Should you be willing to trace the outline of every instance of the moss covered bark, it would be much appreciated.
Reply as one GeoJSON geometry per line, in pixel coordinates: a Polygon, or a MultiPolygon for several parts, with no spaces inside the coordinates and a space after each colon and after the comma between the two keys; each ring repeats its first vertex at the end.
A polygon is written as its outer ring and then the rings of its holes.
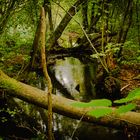
{"type": "MultiPolygon", "coordinates": [[[[94,117],[85,113],[90,110],[92,109],[90,108],[86,108],[88,109],[83,108],[73,107],[71,104],[78,101],[71,100],[63,97],[52,95],[53,111],[60,114],[67,116],[72,118],[79,119],[84,115],[83,120],[89,122],[99,124],[104,126],[108,126],[118,128],[123,128],[123,125],[121,124],[127,124],[128,127],[130,127],[134,126],[138,128],[140,128],[140,113],[132,112],[128,112],[124,114],[118,116],[118,115],[113,114],[97,119],[94,117]]],[[[10,91],[12,92],[7,92],[10,94],[30,103],[34,104],[40,107],[47,109],[48,107],[48,98],[47,94],[43,91],[35,87],[30,86],[15,80],[15,79],[9,77],[0,70],[0,87],[1,89],[5,89],[10,91]]]]}

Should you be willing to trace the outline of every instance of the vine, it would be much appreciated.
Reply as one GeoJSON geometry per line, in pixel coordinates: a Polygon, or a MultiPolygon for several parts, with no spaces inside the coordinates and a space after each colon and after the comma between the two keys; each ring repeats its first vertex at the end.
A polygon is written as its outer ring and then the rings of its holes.
{"type": "Polygon", "coordinates": [[[48,138],[49,140],[53,140],[52,129],[53,125],[52,127],[52,94],[51,96],[52,92],[52,85],[51,78],[49,76],[47,69],[46,57],[45,52],[45,38],[46,28],[46,24],[45,11],[43,7],[42,6],[41,13],[41,29],[40,38],[41,42],[40,40],[41,46],[41,54],[42,62],[43,72],[47,82],[48,86],[48,138]]]}

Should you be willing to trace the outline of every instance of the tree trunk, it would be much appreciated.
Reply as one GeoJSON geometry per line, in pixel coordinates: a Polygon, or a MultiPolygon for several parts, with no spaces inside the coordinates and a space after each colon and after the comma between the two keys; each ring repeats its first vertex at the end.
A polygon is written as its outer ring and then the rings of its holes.
{"type": "Polygon", "coordinates": [[[53,26],[52,13],[51,4],[50,0],[44,0],[43,8],[44,7],[45,8],[45,12],[49,13],[48,14],[49,23],[50,27],[50,31],[53,31],[53,26]]]}
{"type": "Polygon", "coordinates": [[[50,36],[48,40],[48,42],[47,46],[48,48],[46,49],[50,50],[51,47],[55,45],[56,42],[62,34],[64,30],[74,15],[78,12],[80,8],[79,6],[84,2],[86,1],[84,0],[78,0],[74,3],[75,4],[71,6],[68,11],[63,18],[58,26],[55,30],[50,36]]]}
{"type": "Polygon", "coordinates": [[[86,2],[82,4],[82,13],[83,19],[82,17],[83,22],[83,26],[84,30],[87,30],[88,28],[88,1],[86,1],[86,2]]]}
{"type": "MultiPolygon", "coordinates": [[[[53,110],[53,111],[62,115],[66,115],[65,116],[77,119],[81,119],[81,116],[83,119],[81,120],[85,121],[98,124],[100,125],[112,127],[116,128],[120,128],[118,129],[125,127],[121,124],[127,124],[127,127],[136,127],[137,129],[140,128],[140,113],[132,112],[128,112],[121,115],[116,115],[113,113],[110,115],[105,116],[100,118],[101,119],[96,119],[96,118],[90,115],[86,114],[92,108],[82,108],[74,107],[70,104],[77,102],[77,101],[54,95],[52,96],[53,110]]],[[[23,100],[36,105],[45,109],[49,108],[48,107],[48,95],[43,91],[37,88],[25,84],[18,81],[14,79],[9,77],[0,70],[0,88],[3,89],[11,91],[9,93],[9,94],[23,100]]],[[[111,108],[114,110],[115,110],[115,108],[111,108]]]]}

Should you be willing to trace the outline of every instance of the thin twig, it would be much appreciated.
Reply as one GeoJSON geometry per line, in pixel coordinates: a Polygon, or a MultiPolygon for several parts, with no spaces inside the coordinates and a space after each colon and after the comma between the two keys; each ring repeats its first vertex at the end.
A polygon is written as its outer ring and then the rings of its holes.
{"type": "Polygon", "coordinates": [[[81,117],[79,121],[76,126],[76,127],[72,133],[71,138],[72,139],[77,129],[78,129],[79,125],[81,122],[83,118],[86,114],[88,112],[85,112],[81,117]]]}
{"type": "Polygon", "coordinates": [[[120,89],[121,92],[126,88],[131,85],[129,84],[128,84],[124,86],[120,89]]]}

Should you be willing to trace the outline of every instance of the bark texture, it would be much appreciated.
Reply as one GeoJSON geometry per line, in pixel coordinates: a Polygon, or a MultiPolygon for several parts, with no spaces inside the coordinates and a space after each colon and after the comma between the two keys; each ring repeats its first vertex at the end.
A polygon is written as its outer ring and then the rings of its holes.
{"type": "MultiPolygon", "coordinates": [[[[117,115],[113,114],[103,117],[99,118],[101,119],[97,119],[94,117],[85,113],[90,110],[92,109],[90,108],[82,108],[74,107],[70,104],[77,102],[77,101],[54,95],[52,95],[52,97],[53,111],[62,115],[77,119],[84,118],[81,120],[85,121],[98,124],[100,125],[112,127],[117,128],[123,128],[123,125],[121,124],[124,124],[131,128],[132,127],[137,127],[137,129],[140,128],[140,113],[132,112],[128,112],[124,114],[120,115],[117,115]]],[[[0,70],[0,88],[3,89],[11,91],[9,93],[9,94],[23,100],[36,105],[45,109],[48,109],[48,95],[43,91],[37,88],[20,82],[12,78],[11,78],[5,74],[0,70]]]]}
{"type": "Polygon", "coordinates": [[[48,139],[51,140],[52,140],[53,136],[52,137],[53,132],[52,134],[52,127],[53,129],[52,124],[53,121],[52,116],[52,85],[51,78],[49,76],[47,68],[45,48],[46,34],[45,36],[46,30],[46,23],[45,12],[44,7],[42,7],[41,12],[41,32],[40,37],[41,53],[42,62],[43,72],[47,82],[48,90],[48,139]]]}

